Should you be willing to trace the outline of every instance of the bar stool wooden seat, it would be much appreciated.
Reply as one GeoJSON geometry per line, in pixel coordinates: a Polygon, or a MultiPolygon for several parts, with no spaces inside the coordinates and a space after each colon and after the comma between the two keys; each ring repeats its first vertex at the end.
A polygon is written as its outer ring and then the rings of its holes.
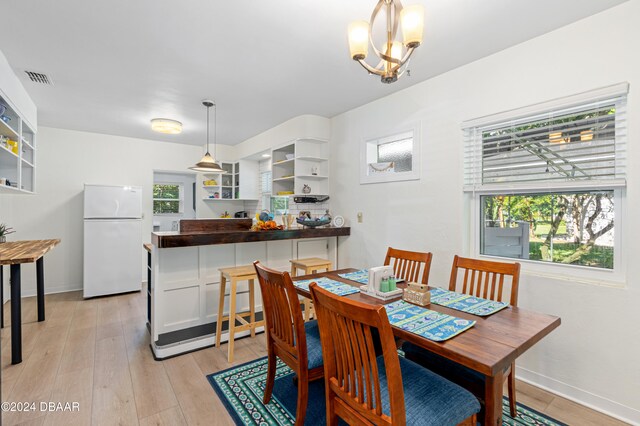
{"type": "MultiPolygon", "coordinates": [[[[291,277],[297,277],[297,270],[303,270],[305,275],[315,273],[319,270],[323,270],[329,271],[333,268],[332,263],[330,260],[314,257],[312,258],[306,258],[290,260],[291,264],[291,277]]],[[[304,298],[305,321],[309,321],[314,314],[313,309],[313,304],[311,300],[307,298],[304,298]]]]}
{"type": "Polygon", "coordinates": [[[235,333],[247,330],[251,330],[251,337],[255,337],[255,329],[264,325],[264,320],[256,321],[255,316],[255,294],[254,281],[258,279],[255,269],[253,265],[244,265],[244,266],[221,268],[219,270],[221,274],[218,318],[216,328],[216,347],[220,348],[220,342],[222,331],[222,325],[223,321],[228,320],[228,331],[229,335],[228,346],[228,363],[233,362],[235,333]],[[236,303],[237,283],[243,281],[248,281],[249,295],[249,312],[236,313],[236,303]],[[229,303],[229,315],[224,316],[224,299],[227,280],[230,282],[229,303]],[[241,325],[236,325],[236,321],[240,321],[241,325]],[[249,316],[249,322],[245,319],[249,316]]]}

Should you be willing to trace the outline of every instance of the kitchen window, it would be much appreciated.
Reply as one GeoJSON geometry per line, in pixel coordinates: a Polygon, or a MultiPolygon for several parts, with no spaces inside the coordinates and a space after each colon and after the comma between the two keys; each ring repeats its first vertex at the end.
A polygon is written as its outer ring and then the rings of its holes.
{"type": "Polygon", "coordinates": [[[154,184],[153,189],[153,215],[166,214],[179,214],[183,213],[184,193],[184,189],[182,184],[173,184],[164,183],[160,184],[154,184]]]}
{"type": "Polygon", "coordinates": [[[626,184],[626,95],[629,87],[626,83],[463,123],[465,142],[464,173],[464,189],[471,199],[476,214],[472,214],[472,252],[477,255],[494,256],[555,264],[587,267],[620,272],[621,210],[626,184]]]}

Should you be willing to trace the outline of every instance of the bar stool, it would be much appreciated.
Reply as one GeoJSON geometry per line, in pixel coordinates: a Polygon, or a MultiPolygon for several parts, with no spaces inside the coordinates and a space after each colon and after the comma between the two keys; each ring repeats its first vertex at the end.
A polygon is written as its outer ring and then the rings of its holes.
{"type": "Polygon", "coordinates": [[[253,265],[245,265],[236,267],[220,268],[221,275],[218,317],[216,329],[216,347],[220,348],[220,342],[222,331],[222,321],[228,320],[229,343],[228,350],[228,363],[233,362],[235,333],[247,330],[251,330],[251,337],[255,337],[255,328],[259,327],[264,325],[264,320],[258,321],[255,320],[255,297],[254,280],[257,280],[257,275],[253,265]],[[242,281],[248,281],[249,295],[249,312],[240,313],[236,313],[236,301],[237,283],[242,281]],[[224,302],[225,290],[227,281],[230,281],[229,306],[229,315],[224,317],[224,302]],[[236,326],[236,320],[242,324],[236,326]],[[249,316],[249,322],[244,318],[249,316]]]}
{"type": "MultiPolygon", "coordinates": [[[[304,271],[304,275],[315,273],[319,270],[324,269],[328,272],[332,269],[332,263],[330,260],[319,258],[304,258],[302,259],[296,259],[290,260],[291,264],[291,277],[296,277],[299,269],[304,271]]],[[[314,314],[312,301],[308,298],[304,298],[305,321],[309,321],[314,314]]]]}

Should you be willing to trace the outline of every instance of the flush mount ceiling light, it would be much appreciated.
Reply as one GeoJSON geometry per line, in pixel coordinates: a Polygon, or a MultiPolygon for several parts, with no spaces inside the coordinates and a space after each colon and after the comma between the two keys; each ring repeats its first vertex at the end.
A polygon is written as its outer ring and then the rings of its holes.
{"type": "Polygon", "coordinates": [[[226,173],[215,160],[216,136],[217,127],[216,120],[216,112],[215,103],[209,100],[205,100],[201,102],[207,109],[207,148],[204,157],[194,166],[189,168],[189,169],[200,172],[207,173],[226,173]],[[214,107],[214,157],[211,156],[209,152],[209,122],[210,124],[209,115],[210,107],[214,107]]]}
{"type": "Polygon", "coordinates": [[[379,0],[371,15],[370,22],[362,21],[356,21],[351,23],[348,28],[349,47],[351,57],[362,65],[369,73],[380,76],[383,83],[393,83],[407,70],[408,62],[413,52],[422,42],[424,23],[424,7],[418,4],[403,7],[400,0],[379,0]],[[379,13],[384,8],[386,15],[386,40],[379,51],[375,44],[371,30],[379,13]],[[380,62],[374,67],[365,62],[370,44],[380,62]],[[400,26],[403,37],[402,42],[395,39],[400,26]]]}
{"type": "Polygon", "coordinates": [[[178,121],[169,119],[161,118],[155,118],[151,120],[151,129],[157,132],[167,134],[178,134],[182,132],[182,123],[178,121]]]}

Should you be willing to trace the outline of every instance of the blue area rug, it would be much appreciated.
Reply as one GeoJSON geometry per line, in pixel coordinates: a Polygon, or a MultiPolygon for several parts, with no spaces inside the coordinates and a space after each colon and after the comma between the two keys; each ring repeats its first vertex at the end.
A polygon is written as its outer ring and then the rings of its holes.
{"type": "MultiPolygon", "coordinates": [[[[278,361],[275,384],[272,398],[268,405],[262,404],[267,372],[267,357],[259,359],[206,376],[237,425],[293,425],[295,417],[297,396],[297,388],[293,383],[293,372],[283,363],[278,361]]],[[[566,425],[519,403],[517,404],[518,414],[515,419],[509,416],[508,398],[503,400],[503,424],[520,426],[527,425],[562,426],[566,425]]],[[[305,425],[326,425],[324,380],[319,380],[309,384],[309,399],[305,425]]]]}

